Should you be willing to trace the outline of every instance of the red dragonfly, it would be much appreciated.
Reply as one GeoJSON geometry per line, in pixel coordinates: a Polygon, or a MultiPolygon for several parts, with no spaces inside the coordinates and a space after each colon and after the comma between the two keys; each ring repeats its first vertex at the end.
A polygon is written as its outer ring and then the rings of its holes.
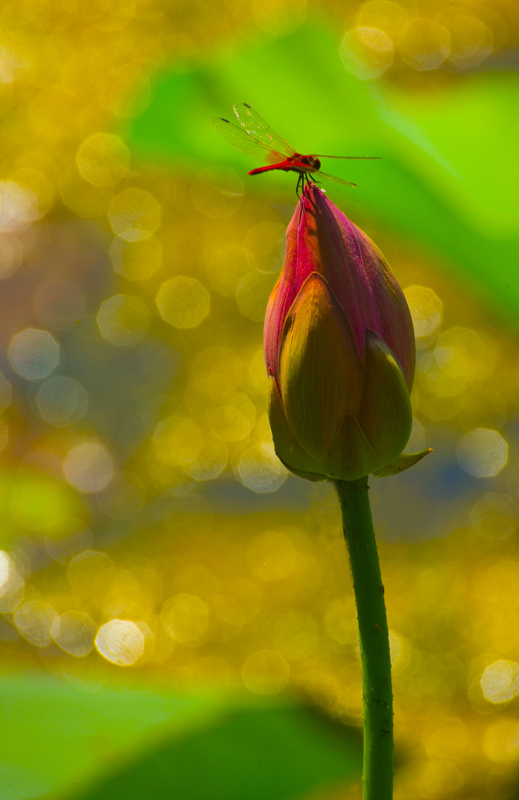
{"type": "Polygon", "coordinates": [[[322,172],[320,158],[327,158],[354,160],[363,160],[380,158],[369,156],[351,156],[305,155],[298,152],[281,136],[277,133],[246,103],[238,103],[233,108],[240,127],[223,118],[215,118],[211,120],[217,131],[239,151],[259,161],[266,161],[268,165],[251,170],[248,174],[254,175],[273,170],[292,171],[297,172],[299,176],[296,192],[308,182],[316,182],[313,175],[347,186],[356,188],[357,184],[322,172]]]}

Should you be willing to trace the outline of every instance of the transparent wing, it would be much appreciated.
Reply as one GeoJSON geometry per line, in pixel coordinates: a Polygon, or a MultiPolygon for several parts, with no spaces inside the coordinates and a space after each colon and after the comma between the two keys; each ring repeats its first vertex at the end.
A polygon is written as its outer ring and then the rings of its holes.
{"type": "Polygon", "coordinates": [[[311,154],[317,158],[323,158],[345,160],[380,160],[381,157],[371,156],[341,156],[318,154],[311,154]]]}
{"type": "Polygon", "coordinates": [[[326,180],[354,188],[358,188],[358,185],[354,183],[334,176],[324,173],[319,170],[316,174],[320,177],[324,178],[326,180]]]}
{"type": "Polygon", "coordinates": [[[279,152],[273,151],[271,143],[264,143],[243,129],[222,118],[213,118],[211,121],[216,130],[230,143],[239,151],[262,163],[276,163],[285,160],[285,156],[279,152]]]}
{"type": "MultiPolygon", "coordinates": [[[[256,141],[261,143],[273,153],[281,154],[287,157],[293,156],[296,152],[292,146],[281,136],[275,131],[246,103],[240,103],[233,106],[235,114],[241,127],[256,141]]],[[[274,160],[269,163],[275,163],[274,160]]]]}

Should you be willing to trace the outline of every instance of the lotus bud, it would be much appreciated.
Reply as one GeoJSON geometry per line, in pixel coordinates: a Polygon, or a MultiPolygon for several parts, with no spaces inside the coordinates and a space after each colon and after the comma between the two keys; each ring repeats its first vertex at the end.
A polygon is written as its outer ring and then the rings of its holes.
{"type": "MultiPolygon", "coordinates": [[[[408,441],[412,422],[410,397],[415,365],[415,343],[412,321],[405,298],[384,257],[372,241],[357,227],[314,185],[308,183],[288,228],[285,262],[267,308],[264,339],[266,364],[269,376],[269,415],[276,453],[287,468],[299,476],[312,480],[327,479],[353,481],[377,471],[388,474],[408,441]]],[[[403,471],[405,459],[395,463],[395,471],[403,471]]]]}

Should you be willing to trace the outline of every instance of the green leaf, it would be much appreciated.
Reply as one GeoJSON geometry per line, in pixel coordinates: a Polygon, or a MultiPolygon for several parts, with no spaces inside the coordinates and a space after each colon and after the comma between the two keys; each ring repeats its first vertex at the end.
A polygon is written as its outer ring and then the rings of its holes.
{"type": "Polygon", "coordinates": [[[361,779],[361,741],[349,731],[320,717],[315,711],[290,705],[283,707],[236,709],[203,730],[193,731],[182,739],[171,737],[155,749],[73,800],[135,800],[176,797],[188,800],[295,800],[309,794],[361,779]]]}
{"type": "Polygon", "coordinates": [[[0,763],[1,800],[31,800],[42,797],[55,796],[105,772],[110,765],[124,763],[143,747],[150,747],[156,739],[174,730],[180,732],[190,726],[206,724],[207,718],[216,713],[222,703],[215,698],[178,693],[101,687],[92,680],[82,688],[54,678],[29,673],[18,675],[3,675],[0,679],[0,737],[2,744],[0,763]]]}
{"type": "Polygon", "coordinates": [[[175,796],[187,800],[288,800],[343,783],[361,779],[362,746],[359,732],[287,699],[262,700],[246,694],[226,695],[213,693],[139,689],[124,685],[118,688],[95,685],[93,681],[75,685],[45,675],[3,675],[0,682],[2,756],[0,760],[0,782],[3,800],[35,800],[39,798],[86,800],[161,800],[175,796]]]}

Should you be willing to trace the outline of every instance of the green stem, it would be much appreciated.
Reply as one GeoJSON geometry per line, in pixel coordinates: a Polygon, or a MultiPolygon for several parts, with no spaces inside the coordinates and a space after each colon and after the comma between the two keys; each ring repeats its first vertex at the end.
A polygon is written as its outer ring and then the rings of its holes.
{"type": "Polygon", "coordinates": [[[383,588],[369,501],[367,477],[356,481],[334,481],[339,497],[342,511],[344,533],[349,553],[358,618],[362,667],[364,735],[363,800],[391,800],[393,780],[393,723],[391,669],[388,631],[383,588]]]}

